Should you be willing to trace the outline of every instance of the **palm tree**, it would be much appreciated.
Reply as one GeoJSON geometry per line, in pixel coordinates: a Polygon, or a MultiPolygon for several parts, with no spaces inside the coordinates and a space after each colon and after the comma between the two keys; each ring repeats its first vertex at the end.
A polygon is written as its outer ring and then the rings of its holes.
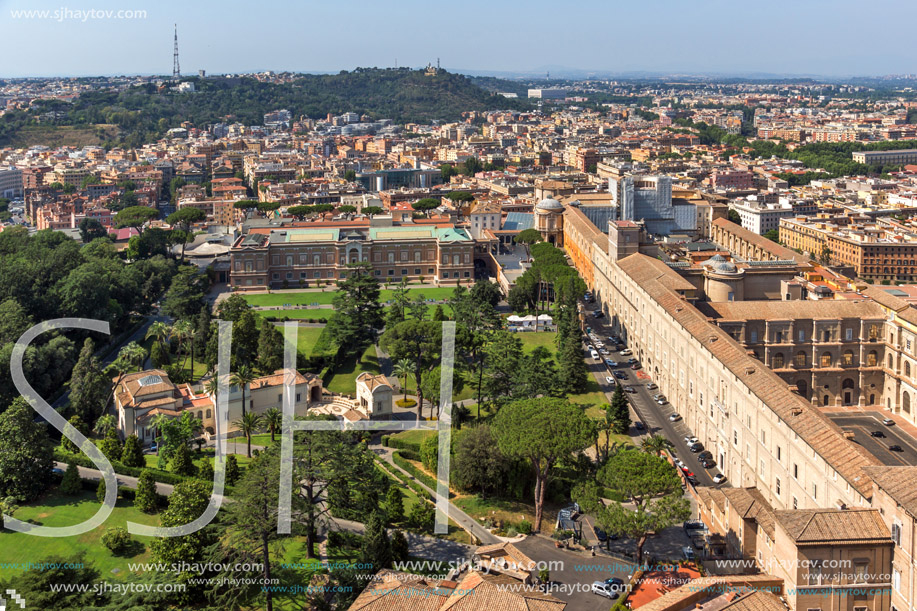
{"type": "Polygon", "coordinates": [[[392,373],[402,381],[403,399],[404,403],[406,400],[406,395],[407,391],[406,387],[407,383],[407,379],[413,372],[413,364],[410,359],[404,358],[394,362],[392,373]]]}
{"type": "MultiPolygon", "coordinates": [[[[191,322],[187,320],[179,320],[172,327],[171,335],[178,340],[178,347],[177,354],[181,359],[181,353],[185,340],[193,337],[194,328],[191,322]]],[[[192,352],[191,373],[190,378],[193,379],[193,340],[192,343],[192,352]]]]}
{"type": "Polygon", "coordinates": [[[101,437],[105,437],[109,431],[115,428],[116,422],[114,416],[109,413],[98,418],[92,431],[101,437]]]}
{"type": "Polygon", "coordinates": [[[673,444],[667,439],[661,435],[655,434],[643,440],[640,446],[643,451],[649,453],[654,453],[658,456],[661,456],[662,451],[673,447],[673,444]]]}
{"type": "Polygon", "coordinates": [[[275,432],[281,430],[283,415],[281,410],[273,406],[272,408],[268,409],[263,416],[263,424],[271,432],[271,442],[275,442],[275,432]]]}
{"type": "Polygon", "coordinates": [[[251,459],[251,435],[261,430],[262,426],[262,417],[249,411],[232,424],[243,433],[247,439],[247,457],[251,459]]]}
{"type": "Polygon", "coordinates": [[[160,443],[165,424],[167,423],[170,418],[171,417],[161,413],[154,416],[150,421],[150,425],[158,435],[154,434],[154,439],[157,443],[156,453],[159,457],[161,443],[160,443]]]}
{"type": "Polygon", "coordinates": [[[165,345],[171,334],[170,326],[165,323],[166,322],[158,321],[150,325],[146,333],[145,338],[146,339],[154,338],[157,343],[158,343],[163,354],[165,354],[165,345]]]}
{"type": "Polygon", "coordinates": [[[241,387],[242,393],[242,416],[244,417],[246,413],[246,390],[249,384],[256,379],[256,377],[252,369],[247,365],[241,365],[239,370],[231,375],[230,382],[232,385],[241,387]]]}

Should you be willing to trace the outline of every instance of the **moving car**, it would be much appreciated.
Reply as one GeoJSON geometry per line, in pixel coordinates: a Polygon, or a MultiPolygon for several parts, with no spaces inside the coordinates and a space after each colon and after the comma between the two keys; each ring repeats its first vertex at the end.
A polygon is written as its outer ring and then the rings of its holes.
{"type": "Polygon", "coordinates": [[[726,476],[722,474],[716,474],[713,478],[713,482],[716,484],[720,484],[726,481],[726,476]]]}
{"type": "Polygon", "coordinates": [[[654,383],[650,383],[646,385],[647,390],[654,390],[658,389],[658,385],[654,383]]]}
{"type": "Polygon", "coordinates": [[[625,350],[621,350],[620,353],[623,356],[628,356],[633,354],[631,350],[629,349],[623,349],[625,350]]]}
{"type": "Polygon", "coordinates": [[[608,367],[616,367],[617,365],[618,364],[614,361],[606,357],[605,362],[608,367]]]}
{"type": "Polygon", "coordinates": [[[616,599],[620,594],[618,588],[603,581],[594,581],[591,587],[592,593],[611,599],[616,599]]]}
{"type": "Polygon", "coordinates": [[[635,394],[637,391],[634,387],[630,386],[624,386],[623,388],[624,392],[635,394]]]}
{"type": "Polygon", "coordinates": [[[681,416],[677,413],[674,413],[669,416],[669,420],[672,422],[676,422],[680,420],[681,416]]]}
{"type": "Polygon", "coordinates": [[[872,437],[881,438],[885,438],[885,434],[881,431],[875,430],[877,431],[871,431],[870,434],[872,437]]]}
{"type": "Polygon", "coordinates": [[[614,374],[615,377],[622,380],[627,380],[628,378],[628,374],[627,376],[626,372],[620,371],[615,371],[614,374]]]}
{"type": "Polygon", "coordinates": [[[889,451],[898,452],[903,452],[903,450],[900,445],[894,444],[895,445],[890,445],[888,448],[889,451]]]}
{"type": "Polygon", "coordinates": [[[895,421],[893,419],[887,418],[883,420],[883,424],[887,426],[893,426],[895,425],[895,421]]]}

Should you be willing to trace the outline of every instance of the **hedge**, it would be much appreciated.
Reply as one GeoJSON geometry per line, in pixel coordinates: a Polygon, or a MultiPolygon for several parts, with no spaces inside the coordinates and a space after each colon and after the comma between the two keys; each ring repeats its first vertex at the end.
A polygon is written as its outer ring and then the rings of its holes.
{"type": "MultiPolygon", "coordinates": [[[[437,491],[437,481],[433,478],[420,470],[410,462],[402,455],[402,451],[397,451],[393,453],[393,459],[394,463],[412,475],[433,491],[437,491]]],[[[454,496],[450,489],[449,496],[452,497],[454,496]]]]}
{"type": "MultiPolygon", "coordinates": [[[[382,446],[403,450],[406,450],[416,455],[419,455],[420,449],[420,444],[406,441],[389,435],[384,435],[382,438],[382,446]]],[[[412,458],[411,460],[420,460],[418,459],[412,458]]]]}
{"type": "Polygon", "coordinates": [[[402,473],[380,458],[374,455],[375,461],[379,463],[379,467],[385,470],[393,478],[398,482],[405,485],[409,488],[422,499],[429,499],[430,493],[415,481],[407,478],[404,478],[402,473]]]}
{"type": "MultiPolygon", "coordinates": [[[[117,461],[110,461],[116,474],[138,477],[145,471],[149,471],[152,475],[155,482],[174,485],[192,478],[189,476],[182,476],[157,469],[128,467],[117,461]]],[[[57,447],[54,450],[54,460],[63,463],[72,463],[84,467],[92,469],[97,469],[96,465],[86,456],[67,453],[57,447]]],[[[224,495],[231,493],[234,487],[226,484],[224,486],[224,495]]]]}

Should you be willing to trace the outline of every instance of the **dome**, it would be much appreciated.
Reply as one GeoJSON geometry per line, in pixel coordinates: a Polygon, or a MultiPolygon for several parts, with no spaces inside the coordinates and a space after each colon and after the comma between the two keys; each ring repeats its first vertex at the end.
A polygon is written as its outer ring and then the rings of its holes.
{"type": "Polygon", "coordinates": [[[715,262],[717,262],[726,261],[726,260],[722,255],[718,254],[716,254],[708,259],[708,261],[715,262]]]}
{"type": "Polygon", "coordinates": [[[547,198],[543,200],[536,206],[535,210],[548,211],[563,211],[563,206],[560,202],[555,199],[551,198],[547,198]]]}
{"type": "Polygon", "coordinates": [[[734,263],[727,261],[722,261],[715,263],[712,267],[715,272],[722,273],[732,274],[737,272],[737,269],[734,263]]]}

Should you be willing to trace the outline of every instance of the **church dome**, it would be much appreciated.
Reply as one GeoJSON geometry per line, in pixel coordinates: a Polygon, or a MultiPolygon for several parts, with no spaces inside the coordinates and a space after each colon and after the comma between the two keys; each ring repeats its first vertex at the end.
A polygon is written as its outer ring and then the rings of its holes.
{"type": "Polygon", "coordinates": [[[551,198],[547,198],[543,200],[536,206],[535,210],[542,211],[563,211],[563,206],[560,202],[555,199],[551,198]]]}

